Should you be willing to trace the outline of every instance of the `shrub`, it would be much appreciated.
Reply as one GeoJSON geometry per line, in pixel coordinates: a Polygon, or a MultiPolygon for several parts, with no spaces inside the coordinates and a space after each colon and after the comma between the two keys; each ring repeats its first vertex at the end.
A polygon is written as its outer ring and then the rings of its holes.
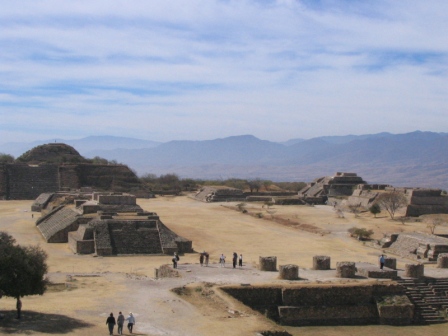
{"type": "Polygon", "coordinates": [[[373,230],[368,230],[364,228],[361,228],[353,227],[349,229],[348,230],[348,231],[352,237],[355,237],[361,239],[370,239],[370,238],[373,234],[374,233],[373,230]]]}

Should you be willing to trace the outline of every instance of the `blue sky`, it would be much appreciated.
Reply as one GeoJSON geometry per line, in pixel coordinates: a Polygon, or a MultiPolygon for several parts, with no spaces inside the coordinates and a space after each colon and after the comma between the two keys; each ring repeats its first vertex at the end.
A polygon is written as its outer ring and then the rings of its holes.
{"type": "Polygon", "coordinates": [[[57,138],[73,139],[93,135],[114,135],[161,141],[184,139],[201,140],[248,134],[274,141],[330,135],[362,134],[383,132],[402,133],[418,130],[448,132],[448,2],[439,0],[426,1],[338,0],[235,0],[121,1],[103,0],[91,1],[33,0],[17,2],[3,0],[0,18],[0,143],[57,138]]]}

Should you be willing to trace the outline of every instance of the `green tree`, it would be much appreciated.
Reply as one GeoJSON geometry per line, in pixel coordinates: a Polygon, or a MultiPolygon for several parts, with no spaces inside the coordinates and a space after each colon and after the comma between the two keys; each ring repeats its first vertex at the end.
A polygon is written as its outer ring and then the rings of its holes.
{"type": "Polygon", "coordinates": [[[250,180],[247,181],[247,186],[248,184],[251,193],[255,190],[257,192],[258,192],[262,185],[262,181],[258,178],[250,180]]]}
{"type": "Polygon", "coordinates": [[[381,209],[383,209],[387,211],[392,219],[394,219],[395,214],[397,210],[407,205],[407,200],[405,196],[402,192],[397,191],[393,191],[391,192],[387,192],[380,194],[377,198],[376,203],[380,205],[381,209]]]}
{"type": "Polygon", "coordinates": [[[8,154],[0,153],[0,164],[5,163],[14,163],[14,158],[13,156],[8,154]]]}
{"type": "Polygon", "coordinates": [[[369,211],[374,215],[375,219],[378,213],[379,214],[381,212],[381,208],[379,204],[375,203],[369,208],[369,211]]]}
{"type": "Polygon", "coordinates": [[[96,156],[92,159],[92,163],[94,164],[103,165],[107,165],[109,163],[107,159],[99,157],[100,156],[96,156]]]}
{"type": "Polygon", "coordinates": [[[39,246],[24,246],[16,245],[14,238],[4,232],[0,232],[0,291],[6,296],[16,298],[17,302],[17,308],[18,318],[20,318],[21,304],[20,298],[29,295],[41,295],[45,292],[47,284],[45,277],[48,268],[46,263],[47,255],[39,246]]]}

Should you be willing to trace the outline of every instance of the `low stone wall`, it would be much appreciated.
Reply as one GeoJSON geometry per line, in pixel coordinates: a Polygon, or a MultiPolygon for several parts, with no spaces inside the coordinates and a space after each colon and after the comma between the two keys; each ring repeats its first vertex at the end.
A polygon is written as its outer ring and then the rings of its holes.
{"type": "Polygon", "coordinates": [[[414,316],[414,306],[406,295],[392,295],[388,296],[379,297],[375,298],[377,305],[380,320],[380,324],[387,325],[407,325],[411,324],[412,319],[414,316]]]}
{"type": "Polygon", "coordinates": [[[389,324],[404,324],[409,323],[413,312],[413,305],[402,307],[408,303],[398,299],[394,304],[393,300],[388,301],[389,308],[384,304],[380,315],[377,303],[377,298],[404,296],[404,288],[393,282],[381,284],[373,283],[348,285],[308,284],[288,285],[284,286],[278,285],[273,285],[269,287],[265,285],[255,286],[223,286],[221,289],[245,304],[265,314],[269,317],[285,325],[299,326],[310,325],[355,325],[384,323],[389,324]]]}
{"type": "Polygon", "coordinates": [[[69,232],[68,235],[68,243],[70,248],[74,253],[83,254],[91,254],[95,252],[95,244],[93,239],[91,240],[79,240],[77,236],[77,232],[69,232]]]}
{"type": "Polygon", "coordinates": [[[355,310],[353,306],[335,306],[331,307],[325,306],[303,307],[279,307],[280,324],[292,326],[333,325],[355,325],[378,324],[378,318],[375,304],[370,304],[372,305],[357,306],[355,310]]]}

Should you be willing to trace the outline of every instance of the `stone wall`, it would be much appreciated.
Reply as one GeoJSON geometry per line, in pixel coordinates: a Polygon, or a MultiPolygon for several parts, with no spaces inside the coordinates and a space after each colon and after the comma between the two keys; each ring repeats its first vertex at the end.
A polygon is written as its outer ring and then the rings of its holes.
{"type": "Polygon", "coordinates": [[[6,166],[8,177],[8,194],[7,198],[11,200],[32,199],[36,199],[41,193],[48,192],[55,192],[59,190],[58,170],[58,166],[50,164],[33,166],[25,164],[7,164],[6,166]]]}
{"type": "Polygon", "coordinates": [[[98,201],[100,204],[115,205],[136,205],[136,197],[133,195],[98,195],[98,201]]]}
{"type": "Polygon", "coordinates": [[[397,240],[390,245],[389,250],[393,253],[403,257],[417,259],[417,258],[426,259],[433,261],[437,260],[438,254],[448,252],[448,239],[425,233],[411,232],[409,233],[403,233],[399,234],[397,240]]]}
{"type": "Polygon", "coordinates": [[[78,170],[78,166],[76,165],[62,165],[64,166],[59,166],[60,186],[61,190],[63,189],[74,190],[78,189],[81,187],[80,182],[78,176],[79,175],[78,170]]]}
{"type": "Polygon", "coordinates": [[[448,197],[441,194],[442,190],[438,189],[408,189],[404,191],[409,203],[406,210],[406,216],[417,217],[426,214],[435,214],[440,213],[444,214],[448,213],[448,197]]]}
{"type": "MultiPolygon", "coordinates": [[[[391,308],[389,317],[386,309],[380,316],[377,302],[378,298],[404,295],[404,288],[395,283],[391,282],[382,284],[375,283],[347,285],[319,285],[315,284],[282,286],[278,285],[268,286],[264,285],[256,286],[224,286],[220,288],[243,303],[285,325],[301,326],[306,325],[356,325],[386,323],[395,324],[409,324],[413,313],[412,304],[401,315],[391,308]]],[[[401,308],[397,309],[401,312],[401,308]]]]}
{"type": "Polygon", "coordinates": [[[149,195],[138,178],[127,166],[119,165],[67,164],[68,165],[56,164],[41,164],[29,165],[25,163],[18,163],[16,164],[4,164],[0,166],[0,199],[36,199],[41,193],[56,192],[62,190],[70,190],[77,189],[88,186],[96,189],[108,191],[127,192],[138,194],[139,196],[146,197],[149,195]]]}
{"type": "Polygon", "coordinates": [[[72,209],[68,207],[61,206],[56,208],[46,216],[40,218],[37,222],[37,227],[46,241],[49,243],[64,243],[68,242],[68,232],[77,230],[79,225],[78,221],[79,213],[72,209]]]}
{"type": "Polygon", "coordinates": [[[155,221],[135,221],[129,220],[125,221],[113,220],[105,220],[108,226],[113,254],[162,254],[162,248],[158,229],[155,221]]]}

